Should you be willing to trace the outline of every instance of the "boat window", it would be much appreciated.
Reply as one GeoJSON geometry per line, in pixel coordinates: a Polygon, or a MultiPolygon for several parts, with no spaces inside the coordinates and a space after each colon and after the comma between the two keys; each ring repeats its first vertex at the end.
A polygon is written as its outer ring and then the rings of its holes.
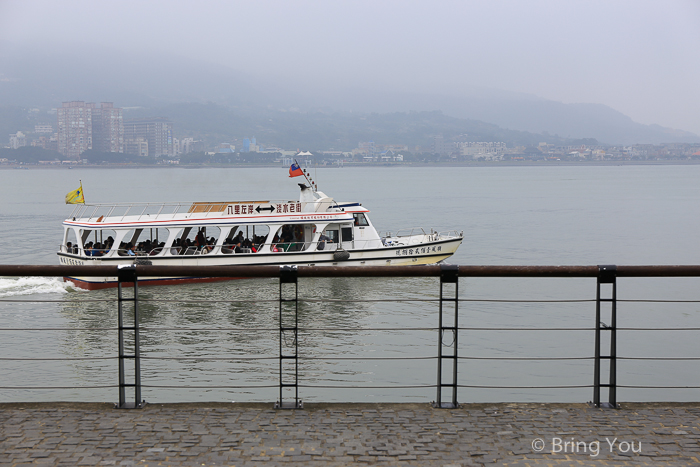
{"type": "Polygon", "coordinates": [[[355,213],[353,214],[354,220],[354,225],[357,226],[369,226],[369,224],[366,217],[363,213],[355,213]]]}
{"type": "Polygon", "coordinates": [[[271,251],[299,252],[308,249],[313,233],[313,226],[304,224],[284,224],[278,229],[273,237],[271,251]]]}
{"type": "Polygon", "coordinates": [[[244,253],[257,253],[265,242],[269,232],[269,227],[266,225],[246,225],[232,228],[223,243],[221,251],[225,254],[244,253]]]}
{"type": "Polygon", "coordinates": [[[325,235],[331,239],[334,243],[338,243],[339,235],[339,231],[336,229],[326,229],[325,231],[325,235]]]}
{"type": "Polygon", "coordinates": [[[117,235],[116,231],[111,229],[96,229],[88,238],[87,243],[84,243],[85,255],[88,256],[108,256],[114,247],[115,238],[117,235]]]}
{"type": "Polygon", "coordinates": [[[61,247],[61,252],[74,254],[78,254],[79,248],[77,240],[77,237],[73,228],[68,228],[65,236],[64,243],[61,247]]]}
{"type": "Polygon", "coordinates": [[[221,234],[221,229],[216,226],[202,226],[198,227],[189,227],[184,229],[174,242],[170,249],[170,254],[189,255],[194,255],[209,254],[215,251],[217,242],[221,234]]]}
{"type": "Polygon", "coordinates": [[[140,237],[141,243],[136,245],[137,254],[139,251],[150,256],[154,256],[161,253],[169,237],[169,230],[164,228],[147,228],[149,229],[144,229],[140,237]]]}
{"type": "MultiPolygon", "coordinates": [[[[144,228],[142,229],[132,229],[126,232],[121,239],[117,247],[116,254],[120,256],[140,256],[155,255],[160,253],[165,245],[165,243],[168,239],[169,231],[164,228],[144,228]]],[[[116,233],[113,237],[117,237],[116,233]]]]}
{"type": "Polygon", "coordinates": [[[113,247],[116,231],[109,229],[86,229],[81,231],[81,238],[83,246],[83,250],[79,251],[77,243],[73,240],[67,240],[66,247],[69,241],[71,244],[72,252],[76,254],[83,254],[86,256],[107,256],[113,247]]]}
{"type": "Polygon", "coordinates": [[[121,239],[117,248],[117,255],[122,256],[132,256],[136,255],[136,244],[141,233],[144,229],[131,229],[125,233],[121,239]]]}
{"type": "Polygon", "coordinates": [[[342,227],[341,229],[342,241],[345,242],[351,242],[353,239],[353,229],[350,227],[342,227]]]}

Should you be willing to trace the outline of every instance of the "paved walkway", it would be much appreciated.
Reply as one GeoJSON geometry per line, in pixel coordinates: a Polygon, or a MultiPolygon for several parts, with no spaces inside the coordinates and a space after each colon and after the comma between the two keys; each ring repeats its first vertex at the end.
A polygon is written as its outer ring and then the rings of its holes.
{"type": "Polygon", "coordinates": [[[303,410],[273,410],[270,404],[182,404],[148,405],[142,410],[117,410],[106,404],[44,403],[40,404],[0,404],[0,466],[42,465],[227,466],[298,465],[419,465],[442,466],[480,465],[700,465],[700,404],[624,404],[621,410],[599,410],[580,404],[471,404],[452,410],[436,410],[425,404],[307,404],[303,410]]]}

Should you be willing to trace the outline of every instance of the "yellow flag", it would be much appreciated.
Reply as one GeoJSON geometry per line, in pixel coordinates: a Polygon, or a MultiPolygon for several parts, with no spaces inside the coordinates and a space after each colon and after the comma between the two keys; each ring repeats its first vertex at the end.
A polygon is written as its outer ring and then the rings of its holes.
{"type": "Polygon", "coordinates": [[[81,184],[80,188],[72,191],[67,194],[65,198],[65,204],[85,204],[83,189],[81,184]]]}

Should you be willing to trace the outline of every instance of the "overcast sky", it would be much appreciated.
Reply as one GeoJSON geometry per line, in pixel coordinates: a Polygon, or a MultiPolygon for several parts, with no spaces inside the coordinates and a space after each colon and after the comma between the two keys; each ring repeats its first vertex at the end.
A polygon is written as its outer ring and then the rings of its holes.
{"type": "Polygon", "coordinates": [[[528,94],[568,103],[601,103],[627,114],[639,123],[652,123],[700,133],[700,1],[595,0],[383,1],[379,0],[325,1],[278,0],[212,1],[152,1],[0,0],[0,42],[22,45],[54,44],[69,47],[83,41],[131,52],[166,53],[219,63],[254,74],[301,77],[323,83],[406,91],[461,93],[472,87],[485,87],[528,94]]]}

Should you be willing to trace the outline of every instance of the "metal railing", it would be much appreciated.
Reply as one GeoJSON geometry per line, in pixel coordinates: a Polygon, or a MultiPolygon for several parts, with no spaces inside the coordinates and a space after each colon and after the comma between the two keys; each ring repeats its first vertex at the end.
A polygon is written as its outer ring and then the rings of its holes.
{"type": "MultiPolygon", "coordinates": [[[[266,301],[279,303],[279,354],[277,358],[279,362],[279,398],[275,406],[279,408],[303,408],[299,392],[300,387],[299,376],[300,361],[316,358],[299,356],[299,332],[321,329],[299,328],[299,303],[316,301],[298,296],[298,278],[361,277],[434,277],[439,279],[439,299],[409,299],[405,301],[439,302],[438,328],[419,328],[437,332],[438,342],[437,357],[375,357],[387,360],[405,359],[410,360],[433,359],[437,361],[437,384],[420,386],[435,388],[437,396],[432,405],[437,408],[458,407],[458,388],[593,388],[593,406],[612,408],[618,407],[617,388],[671,388],[675,386],[620,386],[617,382],[617,360],[677,360],[700,361],[698,356],[656,357],[621,357],[617,355],[617,305],[617,280],[621,277],[700,277],[700,266],[461,266],[444,264],[429,266],[382,266],[372,267],[350,266],[336,267],[220,266],[156,266],[140,265],[119,268],[112,266],[22,266],[0,265],[0,277],[49,276],[117,277],[118,341],[119,382],[117,386],[91,386],[96,387],[119,387],[119,408],[142,408],[141,359],[162,357],[142,357],[140,346],[139,301],[139,281],[158,276],[182,277],[279,278],[279,297],[266,301]],[[597,282],[595,299],[577,300],[534,300],[530,302],[595,302],[595,320],[593,328],[565,328],[459,327],[460,304],[479,301],[489,301],[501,303],[525,303],[529,300],[486,300],[459,298],[459,279],[466,277],[492,278],[499,277],[540,278],[595,278],[597,282]],[[488,330],[505,331],[594,331],[594,357],[483,357],[458,355],[459,332],[488,330]],[[471,360],[592,360],[594,364],[593,384],[589,385],[531,386],[482,386],[458,383],[458,361],[471,360]],[[130,304],[133,310],[133,325],[125,325],[123,307],[130,304]],[[134,379],[127,383],[127,365],[132,362],[134,379]],[[132,286],[132,295],[126,296],[123,286],[132,286]],[[133,403],[127,401],[127,390],[133,390],[133,403]],[[608,389],[607,401],[602,400],[601,391],[608,389]],[[128,353],[124,344],[128,341],[134,346],[128,353]],[[607,363],[609,374],[606,379],[602,369],[607,363]],[[445,390],[449,392],[449,402],[443,400],[445,390]],[[292,390],[291,402],[284,399],[292,390]],[[607,338],[609,350],[602,344],[607,338]]],[[[700,331],[700,328],[623,328],[627,330],[700,331]]],[[[1,360],[48,360],[29,358],[12,358],[0,356],[1,360]]],[[[624,300],[663,303],[674,302],[667,300],[624,300]]],[[[379,330],[414,330],[418,328],[375,328],[379,330]]],[[[84,357],[85,360],[106,359],[114,357],[84,357]]],[[[685,303],[700,303],[700,300],[676,300],[685,303]]],[[[0,299],[0,303],[26,301],[0,299]]],[[[4,386],[0,389],[19,389],[19,387],[4,386]]],[[[373,301],[399,301],[395,299],[379,299],[373,301]]],[[[0,331],[23,330],[18,328],[7,328],[0,331]]],[[[681,386],[688,389],[700,389],[695,386],[681,386]]],[[[114,330],[109,327],[87,329],[114,330]]],[[[149,303],[166,300],[148,300],[149,303]]],[[[339,359],[353,357],[333,357],[339,359]]]]}

